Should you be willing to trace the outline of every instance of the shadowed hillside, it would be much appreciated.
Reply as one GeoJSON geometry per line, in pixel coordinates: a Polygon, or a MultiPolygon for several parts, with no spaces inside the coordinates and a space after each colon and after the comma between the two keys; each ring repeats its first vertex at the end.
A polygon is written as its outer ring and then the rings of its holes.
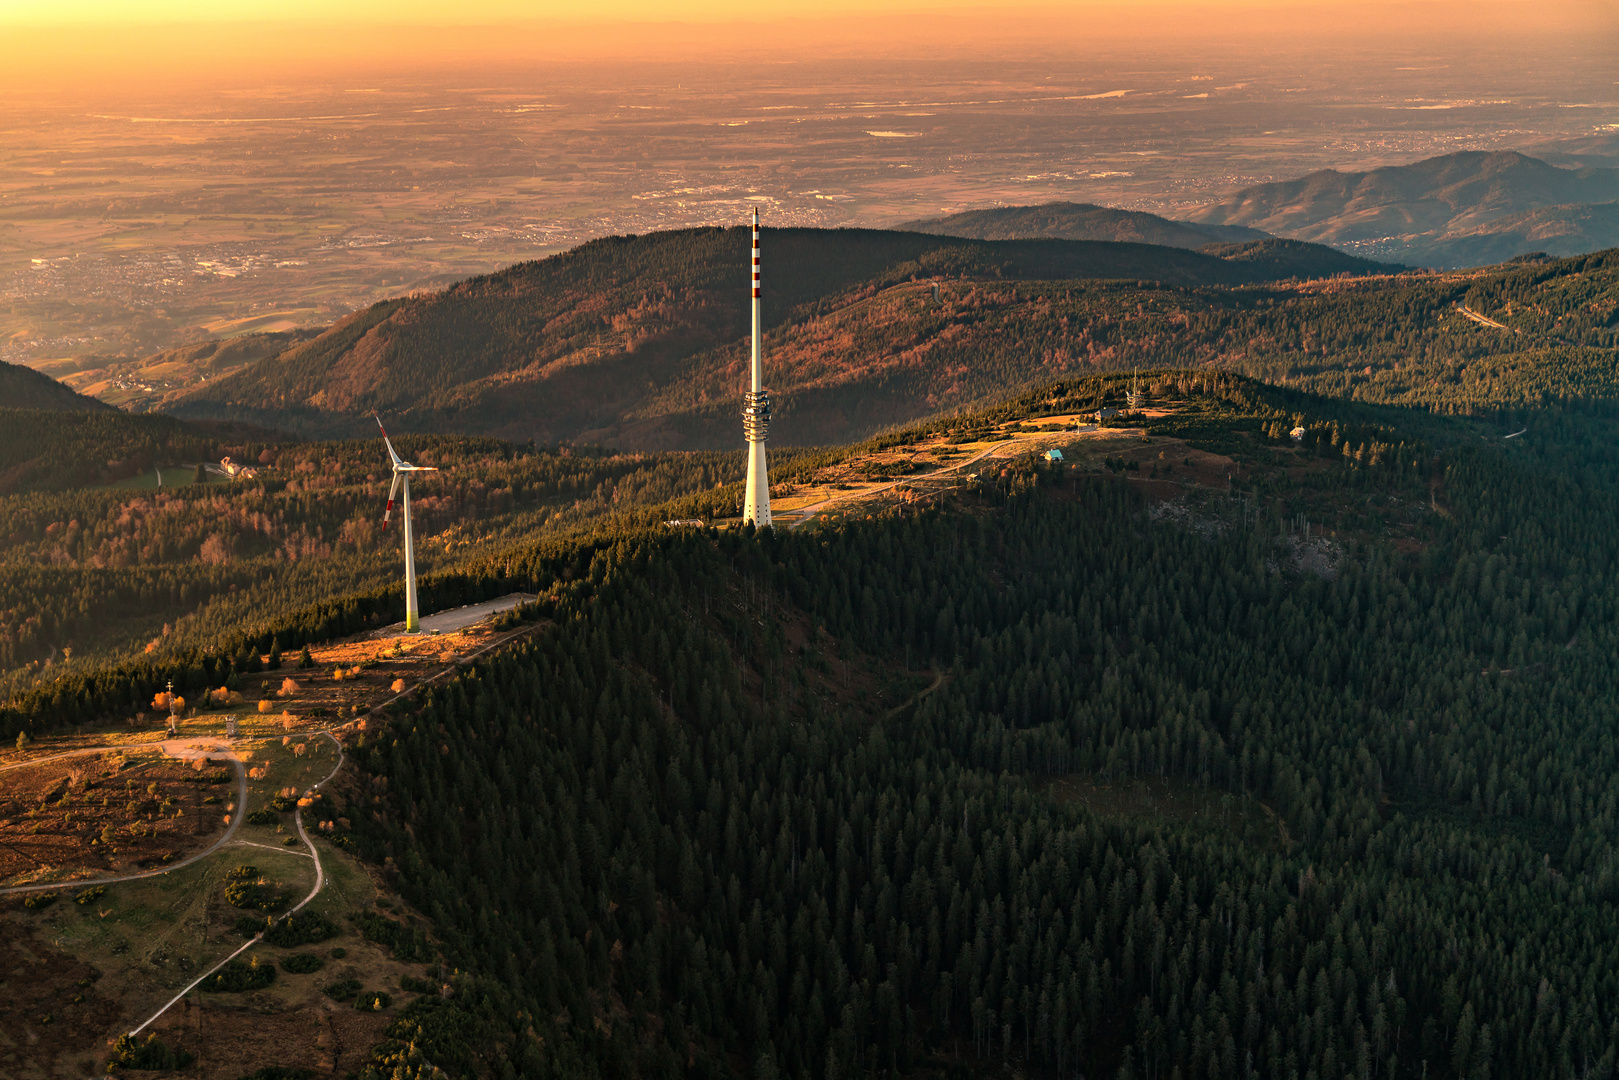
{"type": "Polygon", "coordinates": [[[187,484],[197,463],[215,461],[224,453],[242,453],[231,445],[275,437],[272,433],[246,425],[208,421],[187,422],[163,415],[133,415],[108,407],[67,412],[0,407],[0,495],[119,483],[142,478],[135,486],[158,484],[154,470],[164,470],[165,485],[187,484]]]}
{"type": "MultiPolygon", "coordinates": [[[[1060,276],[1097,252],[1158,260],[1159,269],[1217,268],[1223,274],[1281,267],[1319,249],[1282,239],[1216,248],[1228,256],[1128,245],[1055,241],[940,243],[917,234],[783,232],[766,239],[766,349],[776,414],[770,441],[776,446],[836,444],[924,416],[991,402],[1053,378],[1132,368],[1179,366],[1220,367],[1337,395],[1469,409],[1474,401],[1613,397],[1619,390],[1611,351],[1619,328],[1619,252],[1512,266],[1483,274],[1359,276],[1234,287],[1134,278],[1099,280],[1060,276]],[[848,238],[851,258],[837,262],[815,253],[814,245],[848,238]],[[894,248],[924,251],[918,260],[883,263],[894,248]]],[[[523,441],[575,440],[631,449],[725,449],[739,444],[738,393],[747,376],[746,299],[734,285],[746,235],[709,232],[614,240],[459,286],[445,294],[378,304],[278,359],[259,362],[182,402],[182,415],[256,419],[266,427],[369,432],[371,407],[395,415],[408,430],[497,434],[523,441]],[[676,261],[700,241],[708,247],[704,260],[676,261]]]]}
{"type": "Polygon", "coordinates": [[[23,366],[0,362],[0,405],[11,408],[57,411],[104,411],[111,407],[93,398],[82,395],[50,377],[23,366]]]}
{"type": "MultiPolygon", "coordinates": [[[[645,417],[650,402],[700,383],[728,401],[733,386],[718,383],[747,330],[747,231],[706,229],[599,240],[559,256],[467,281],[432,296],[390,300],[353,315],[315,339],[201,388],[171,406],[176,415],[246,420],[306,434],[359,434],[373,410],[400,415],[416,430],[457,431],[547,441],[613,433],[627,417],[645,417]]],[[[1170,288],[1231,287],[1301,274],[1296,250],[1234,248],[1228,258],[1160,246],[1054,240],[985,242],[883,230],[790,230],[765,234],[766,321],[772,330],[853,312],[878,295],[920,279],[992,284],[1003,293],[1017,281],[1148,280],[1170,288]]],[[[913,399],[876,409],[886,422],[927,407],[913,399]]],[[[1327,273],[1384,268],[1332,253],[1327,273]]],[[[842,439],[870,429],[865,420],[815,429],[842,439]]],[[[776,389],[791,393],[796,382],[778,366],[771,371],[776,389]]],[[[940,401],[965,401],[946,384],[922,395],[940,401]]],[[[652,444],[692,445],[690,435],[647,436],[652,444]]],[[[729,440],[729,428],[697,444],[729,440]]],[[[836,372],[822,372],[816,379],[848,382],[836,372]]]]}

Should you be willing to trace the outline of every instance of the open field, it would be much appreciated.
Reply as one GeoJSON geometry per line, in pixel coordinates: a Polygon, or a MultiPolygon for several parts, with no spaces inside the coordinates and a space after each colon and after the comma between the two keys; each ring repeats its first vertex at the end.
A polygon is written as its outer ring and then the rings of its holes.
{"type": "MultiPolygon", "coordinates": [[[[446,613],[454,632],[409,638],[383,631],[311,650],[319,668],[283,675],[296,683],[269,713],[211,710],[180,721],[183,739],[160,743],[158,732],[89,731],[37,744],[0,774],[8,817],[7,875],[28,880],[112,872],[196,847],[233,812],[244,818],[236,834],[205,859],[167,874],[81,889],[0,899],[0,979],[27,978],[27,990],[1,1004],[0,1069],[20,1078],[78,1075],[95,1068],[116,1036],[140,1022],[238,947],[249,927],[303,899],[315,882],[314,862],[298,839],[292,812],[300,794],[332,772],[339,744],[322,732],[432,679],[475,651],[510,642],[532,628],[498,633],[470,624],[501,607],[498,602],[446,613]],[[233,785],[207,797],[200,819],[185,800],[192,789],[213,791],[222,769],[200,756],[201,766],[158,754],[222,740],[226,715],[240,718],[229,752],[249,767],[246,804],[236,807],[233,785]],[[154,831],[137,843],[123,839],[131,826],[154,831]],[[207,826],[200,838],[181,829],[194,818],[207,826]],[[111,828],[118,838],[104,845],[90,830],[111,828]],[[120,797],[102,806],[94,797],[115,790],[120,797]],[[112,744],[113,749],[85,754],[85,747],[112,744]]],[[[368,939],[352,917],[364,911],[419,922],[375,875],[341,849],[359,793],[340,778],[305,805],[305,826],[317,844],[326,882],[305,910],[329,922],[331,936],[300,946],[255,945],[232,963],[276,967],[270,983],[246,990],[216,989],[210,980],[160,1017],[147,1031],[198,1056],[190,1075],[235,1080],[246,1062],[288,1064],[341,1072],[357,1067],[407,993],[401,979],[424,988],[428,953],[395,949],[368,939]],[[379,1008],[359,1009],[379,991],[392,1000],[379,1008]]],[[[362,717],[342,737],[367,727],[362,717]]]]}
{"type": "Polygon", "coordinates": [[[246,817],[234,842],[282,848],[293,834],[290,817],[261,822],[253,816],[290,788],[300,792],[331,769],[334,744],[317,733],[361,718],[379,706],[449,672],[473,653],[501,646],[532,631],[532,625],[497,632],[480,623],[518,601],[495,601],[428,617],[443,622],[442,632],[408,636],[391,627],[311,649],[313,667],[266,673],[243,700],[190,713],[178,722],[178,739],[166,741],[160,715],[116,728],[90,728],[0,756],[0,886],[116,874],[175,861],[214,842],[225,816],[236,812],[235,788],[223,763],[233,755],[249,768],[246,817]],[[163,755],[183,752],[192,743],[222,748],[189,761],[163,755]],[[238,720],[238,738],[225,741],[227,716],[238,720]],[[109,745],[119,749],[84,753],[91,748],[109,745]]]}
{"type": "MultiPolygon", "coordinates": [[[[1173,498],[1189,487],[1228,489],[1232,475],[1241,469],[1230,458],[1188,447],[1182,439],[1145,435],[1140,427],[1097,424],[1095,416],[1075,414],[1009,422],[960,442],[942,433],[868,455],[849,458],[819,471],[810,482],[782,487],[780,495],[772,498],[772,514],[779,526],[795,528],[815,518],[872,512],[885,507],[933,504],[945,491],[975,486],[981,477],[998,476],[1010,461],[1057,450],[1068,468],[1092,470],[1116,468],[1158,500],[1173,498]]],[[[1139,417],[1144,421],[1171,415],[1173,405],[1144,408],[1139,417]]]]}
{"type": "Polygon", "coordinates": [[[230,770],[207,762],[184,762],[152,753],[136,754],[114,751],[8,770],[0,780],[0,884],[18,884],[49,868],[67,866],[99,875],[169,863],[211,843],[234,799],[230,770]]]}
{"type": "MultiPolygon", "coordinates": [[[[0,968],[8,982],[29,970],[43,969],[0,1009],[8,1021],[0,1038],[0,1071],[19,1078],[85,1074],[85,1063],[102,1060],[113,1038],[142,1020],[244,940],[235,922],[250,915],[228,901],[231,871],[252,866],[269,886],[303,893],[312,879],[309,857],[237,843],[199,865],[166,877],[109,886],[93,905],[77,905],[69,899],[33,912],[16,904],[1,917],[0,968]]],[[[239,959],[277,966],[274,981],[264,988],[239,992],[195,992],[147,1029],[199,1056],[197,1075],[235,1080],[246,1062],[355,1068],[391,1017],[391,1009],[364,1013],[323,993],[323,988],[353,979],[363,991],[383,991],[402,1004],[401,976],[423,977],[424,964],[394,961],[387,947],[366,940],[349,918],[360,911],[403,912],[399,902],[362,865],[327,842],[319,841],[328,883],[309,909],[331,920],[336,935],[316,943],[287,949],[260,944],[239,959]],[[321,966],[314,972],[290,972],[281,966],[288,957],[301,954],[320,958],[321,966]]]]}

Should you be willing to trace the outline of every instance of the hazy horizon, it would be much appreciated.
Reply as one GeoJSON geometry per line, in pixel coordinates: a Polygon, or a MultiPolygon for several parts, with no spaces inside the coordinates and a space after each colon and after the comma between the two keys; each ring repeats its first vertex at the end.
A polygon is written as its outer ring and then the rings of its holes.
{"type": "MultiPolygon", "coordinates": [[[[1065,9],[992,4],[927,11],[905,1],[833,8],[834,16],[746,22],[747,6],[647,8],[691,21],[583,20],[556,6],[525,10],[543,18],[493,25],[515,7],[480,3],[455,9],[460,25],[408,25],[426,6],[390,7],[391,24],[342,23],[372,9],[349,2],[323,6],[325,22],[298,21],[308,5],[235,6],[231,14],[283,13],[260,23],[139,23],[202,9],[176,3],[121,6],[1,4],[0,125],[0,356],[64,374],[85,354],[134,355],[211,336],[326,323],[366,303],[552,253],[596,236],[739,221],[758,204],[772,225],[881,226],[978,207],[1070,200],[1180,216],[1247,185],[1328,168],[1367,169],[1465,149],[1515,149],[1552,156],[1619,133],[1619,98],[1611,68],[1614,12],[1588,4],[1492,5],[1095,4],[1065,9]]],[[[605,6],[597,14],[632,13],[635,5],[605,6]]]]}

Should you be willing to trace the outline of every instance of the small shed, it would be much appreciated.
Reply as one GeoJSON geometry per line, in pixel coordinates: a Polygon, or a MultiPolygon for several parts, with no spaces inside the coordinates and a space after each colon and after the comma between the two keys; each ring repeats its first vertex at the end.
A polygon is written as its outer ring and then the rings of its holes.
{"type": "Polygon", "coordinates": [[[1064,460],[1064,456],[1060,449],[1056,448],[1052,448],[1046,452],[1045,457],[1047,461],[1060,463],[1064,460]]]}

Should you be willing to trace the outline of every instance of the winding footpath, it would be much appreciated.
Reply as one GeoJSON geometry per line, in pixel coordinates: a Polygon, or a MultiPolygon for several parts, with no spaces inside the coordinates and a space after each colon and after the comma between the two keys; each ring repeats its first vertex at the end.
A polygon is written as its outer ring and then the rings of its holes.
{"type": "MultiPolygon", "coordinates": [[[[307,905],[322,891],[325,883],[324,869],[318,851],[305,829],[302,818],[302,803],[336,775],[343,765],[345,756],[341,744],[328,729],[318,733],[330,738],[338,752],[338,759],[332,770],[321,780],[312,785],[301,794],[294,818],[298,835],[306,847],[315,867],[315,881],[312,889],[300,902],[276,921],[283,921],[290,918],[307,905]]],[[[260,932],[189,984],[138,1026],[130,1030],[130,1036],[137,1036],[203,982],[263,939],[265,931],[260,932]]]]}
{"type": "MultiPolygon", "coordinates": [[[[227,742],[205,739],[164,740],[158,743],[91,747],[0,766],[1,772],[110,751],[141,752],[153,749],[178,758],[225,754],[235,770],[237,781],[236,809],[224,833],[214,844],[178,862],[136,873],[4,887],[0,887],[0,896],[119,883],[160,876],[190,866],[232,843],[247,812],[247,773],[244,765],[227,742]]],[[[308,852],[291,853],[279,848],[269,849],[310,857],[316,869],[313,888],[300,902],[275,921],[280,922],[295,915],[317,897],[325,885],[324,865],[304,825],[301,804],[336,776],[346,760],[341,742],[332,734],[355,723],[351,722],[306,733],[311,737],[327,736],[337,749],[337,760],[330,772],[303,792],[293,815],[298,835],[308,852]]],[[[367,715],[379,714],[385,707],[459,671],[468,663],[496,649],[516,643],[544,625],[536,626],[496,641],[462,656],[450,665],[368,710],[367,715]]],[[[259,932],[176,994],[157,1011],[127,1033],[134,1037],[142,1032],[211,976],[264,939],[265,931],[259,932]]],[[[239,846],[268,847],[259,843],[235,840],[239,846]]]]}

